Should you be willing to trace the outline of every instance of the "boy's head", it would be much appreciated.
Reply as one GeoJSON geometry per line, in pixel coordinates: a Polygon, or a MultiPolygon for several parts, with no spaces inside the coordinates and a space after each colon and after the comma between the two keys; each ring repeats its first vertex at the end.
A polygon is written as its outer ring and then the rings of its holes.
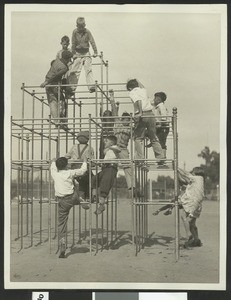
{"type": "Polygon", "coordinates": [[[64,50],[62,53],[62,59],[66,62],[64,63],[69,63],[67,62],[71,61],[71,59],[73,56],[72,52],[68,51],[69,50],[64,50]]]}
{"type": "Polygon", "coordinates": [[[59,43],[63,46],[62,47],[63,50],[67,50],[70,43],[70,41],[69,37],[65,35],[65,37],[64,35],[61,39],[61,43],[59,43]]]}
{"type": "Polygon", "coordinates": [[[130,123],[131,117],[129,113],[127,112],[123,112],[122,115],[121,119],[124,123],[123,124],[124,126],[128,126],[130,123]]]}
{"type": "Polygon", "coordinates": [[[139,87],[139,84],[137,80],[135,79],[131,79],[127,82],[126,87],[128,91],[130,91],[137,87],[139,87]]]}
{"type": "Polygon", "coordinates": [[[84,29],[86,26],[85,19],[82,17],[78,17],[76,21],[76,27],[80,30],[84,30],[84,29]]]}
{"type": "Polygon", "coordinates": [[[77,136],[77,139],[80,144],[87,144],[89,140],[89,131],[80,131],[77,136]]]}
{"type": "Polygon", "coordinates": [[[154,94],[154,104],[157,105],[162,102],[165,102],[167,98],[167,95],[163,92],[158,92],[154,94]]]}
{"type": "Polygon", "coordinates": [[[198,167],[194,167],[192,171],[191,172],[192,175],[197,176],[202,176],[204,178],[205,177],[205,173],[203,169],[204,168],[198,167]]]}
{"type": "Polygon", "coordinates": [[[68,159],[65,157],[61,157],[57,159],[56,162],[56,166],[58,170],[65,170],[68,164],[68,159]]]}
{"type": "Polygon", "coordinates": [[[117,137],[113,135],[109,135],[108,137],[107,135],[107,139],[106,137],[104,141],[105,147],[105,148],[109,148],[109,147],[117,144],[117,137]]]}

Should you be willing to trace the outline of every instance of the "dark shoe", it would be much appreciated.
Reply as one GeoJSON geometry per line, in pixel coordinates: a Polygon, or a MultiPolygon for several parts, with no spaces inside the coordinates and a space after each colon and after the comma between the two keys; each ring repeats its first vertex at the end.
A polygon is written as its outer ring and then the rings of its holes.
{"type": "Polygon", "coordinates": [[[97,215],[101,214],[105,209],[105,205],[103,204],[99,204],[99,205],[95,212],[93,212],[97,215]]]}
{"type": "Polygon", "coordinates": [[[194,241],[193,236],[190,236],[188,240],[188,241],[185,242],[184,247],[184,248],[193,247],[194,241]]]}
{"type": "Polygon", "coordinates": [[[160,211],[158,210],[157,210],[153,212],[152,215],[157,216],[158,215],[160,211]]]}
{"type": "Polygon", "coordinates": [[[91,93],[95,92],[95,87],[91,87],[89,90],[90,94],[91,93]]]}
{"type": "Polygon", "coordinates": [[[163,214],[165,215],[169,215],[172,214],[172,209],[170,209],[166,210],[167,211],[163,214]]]}
{"type": "Polygon", "coordinates": [[[65,253],[66,252],[60,252],[59,258],[66,258],[65,253]]]}
{"type": "Polygon", "coordinates": [[[169,169],[169,166],[167,165],[165,160],[161,160],[163,161],[158,161],[157,164],[158,165],[157,168],[160,169],[169,169]]]}
{"type": "Polygon", "coordinates": [[[88,203],[86,203],[85,199],[84,199],[81,197],[79,197],[80,204],[83,209],[88,210],[90,207],[88,203]]]}
{"type": "Polygon", "coordinates": [[[143,196],[139,190],[134,187],[133,190],[133,196],[136,197],[142,197],[143,196]]]}
{"type": "Polygon", "coordinates": [[[196,239],[198,240],[193,240],[192,245],[194,247],[201,247],[202,245],[202,243],[200,239],[196,239]]]}
{"type": "Polygon", "coordinates": [[[61,241],[60,244],[60,251],[59,258],[65,258],[66,245],[65,241],[61,241]]]}

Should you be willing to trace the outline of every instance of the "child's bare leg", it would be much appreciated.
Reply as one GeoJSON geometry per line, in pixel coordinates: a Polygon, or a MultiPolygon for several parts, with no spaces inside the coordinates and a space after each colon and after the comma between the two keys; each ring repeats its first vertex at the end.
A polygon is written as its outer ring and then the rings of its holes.
{"type": "Polygon", "coordinates": [[[153,215],[158,215],[159,213],[160,212],[165,210],[169,210],[173,208],[174,205],[172,204],[168,204],[163,206],[157,210],[153,212],[153,215]]]}
{"type": "Polygon", "coordinates": [[[190,222],[189,221],[190,231],[195,241],[196,240],[198,239],[198,232],[195,222],[196,224],[196,218],[192,218],[190,222]]]}
{"type": "Polygon", "coordinates": [[[184,227],[186,232],[186,237],[189,239],[191,236],[190,227],[187,217],[186,213],[183,209],[181,212],[181,218],[183,222],[184,227]]]}
{"type": "Polygon", "coordinates": [[[105,206],[106,198],[101,196],[99,199],[99,203],[98,207],[94,213],[97,215],[101,214],[105,209],[105,206]]]}
{"type": "Polygon", "coordinates": [[[191,222],[190,223],[190,229],[193,236],[193,239],[192,246],[197,247],[203,246],[202,245],[201,240],[199,239],[197,226],[196,225],[196,218],[193,218],[191,222]]]}

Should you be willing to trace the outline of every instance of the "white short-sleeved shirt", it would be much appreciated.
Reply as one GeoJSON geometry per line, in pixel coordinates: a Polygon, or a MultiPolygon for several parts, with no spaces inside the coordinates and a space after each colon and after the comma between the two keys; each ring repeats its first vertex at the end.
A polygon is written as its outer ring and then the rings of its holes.
{"type": "Polygon", "coordinates": [[[73,194],[74,190],[73,178],[77,176],[82,176],[87,170],[87,164],[85,161],[82,165],[80,169],[66,170],[58,170],[56,166],[55,162],[52,162],[51,167],[51,175],[54,180],[54,182],[55,196],[62,197],[73,194]]]}
{"type": "Polygon", "coordinates": [[[195,176],[191,175],[190,177],[189,175],[190,182],[187,186],[185,192],[180,198],[180,202],[186,212],[190,213],[195,217],[199,217],[202,207],[202,203],[204,196],[204,182],[203,177],[199,176],[195,176]]]}
{"type": "Polygon", "coordinates": [[[107,149],[105,149],[105,155],[104,160],[113,160],[117,158],[114,152],[114,151],[109,148],[107,149]]]}
{"type": "Polygon", "coordinates": [[[146,89],[138,87],[135,88],[129,92],[129,96],[133,102],[134,103],[140,100],[142,101],[142,111],[149,111],[153,109],[150,99],[148,98],[146,89]]]}

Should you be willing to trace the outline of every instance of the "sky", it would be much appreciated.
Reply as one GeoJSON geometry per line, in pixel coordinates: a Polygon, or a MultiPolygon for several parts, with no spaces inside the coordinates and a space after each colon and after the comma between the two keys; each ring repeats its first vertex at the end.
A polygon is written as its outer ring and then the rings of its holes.
{"type": "MultiPolygon", "coordinates": [[[[64,5],[60,12],[56,11],[55,6],[49,5],[44,7],[42,12],[30,7],[31,12],[21,11],[12,12],[11,17],[10,61],[11,65],[11,114],[16,118],[21,116],[21,83],[38,86],[43,82],[50,65],[60,47],[60,40],[63,35],[71,36],[74,29],[77,17],[81,16],[85,17],[87,27],[93,35],[99,52],[103,51],[104,59],[109,61],[109,83],[126,83],[128,78],[137,78],[144,84],[151,98],[155,92],[162,91],[167,94],[166,105],[170,113],[175,106],[178,110],[179,160],[179,164],[182,168],[184,162],[188,170],[204,162],[196,156],[207,145],[212,150],[220,152],[220,104],[226,101],[221,91],[221,14],[206,8],[200,10],[188,9],[186,13],[179,12],[177,8],[158,11],[157,6],[142,5],[138,6],[122,6],[117,11],[117,6],[109,6],[97,5],[97,9],[91,5],[80,6],[76,5],[72,6],[64,5]]],[[[125,109],[133,113],[132,105],[126,107],[121,107],[121,112],[125,109]]],[[[94,77],[99,80],[99,73],[93,65],[94,77]]],[[[80,83],[85,84],[84,72],[81,73],[80,83]]],[[[94,113],[94,109],[88,106],[85,113],[94,113]]]]}

